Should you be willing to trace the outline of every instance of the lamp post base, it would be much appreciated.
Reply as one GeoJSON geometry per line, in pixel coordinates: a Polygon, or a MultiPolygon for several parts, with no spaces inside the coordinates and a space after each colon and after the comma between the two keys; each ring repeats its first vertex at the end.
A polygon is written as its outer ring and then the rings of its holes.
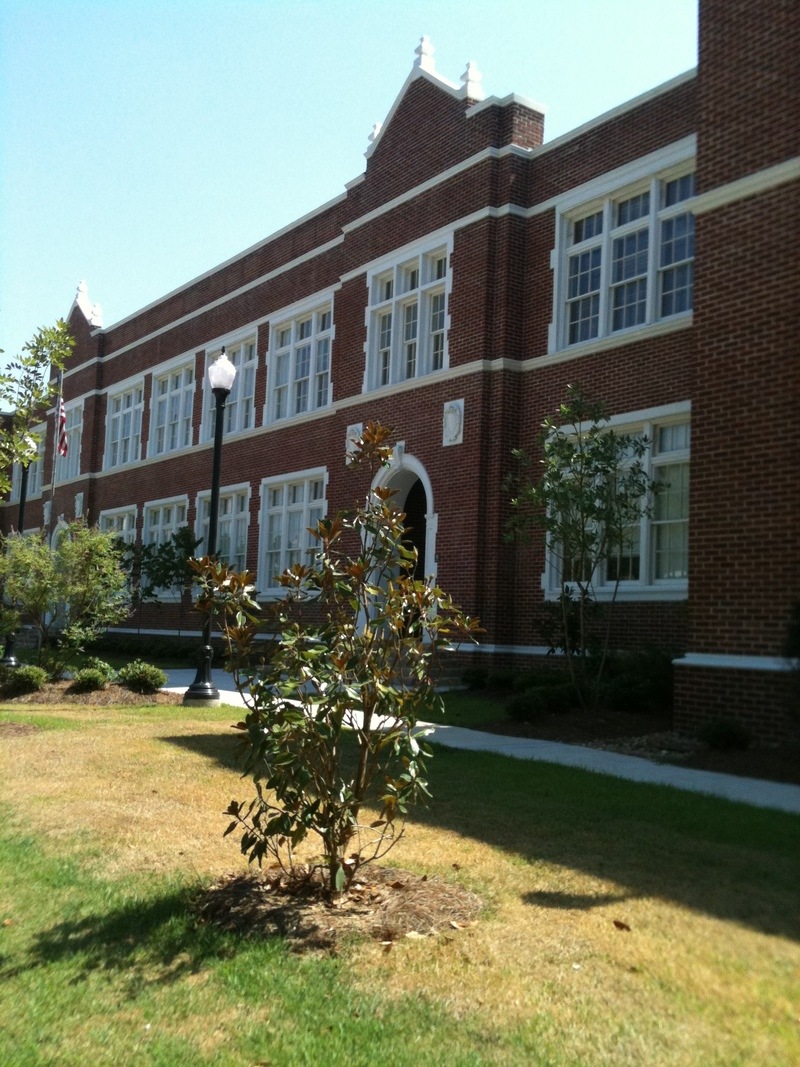
{"type": "Polygon", "coordinates": [[[221,703],[219,690],[214,685],[211,674],[211,664],[213,656],[213,649],[208,643],[202,647],[200,661],[195,679],[186,691],[182,702],[183,706],[217,707],[221,703]]]}

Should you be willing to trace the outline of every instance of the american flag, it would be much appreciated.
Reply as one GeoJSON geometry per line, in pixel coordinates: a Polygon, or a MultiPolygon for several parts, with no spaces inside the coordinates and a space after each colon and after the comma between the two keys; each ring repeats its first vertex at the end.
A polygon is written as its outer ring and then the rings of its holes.
{"type": "Polygon", "coordinates": [[[63,395],[60,395],[58,409],[58,443],[57,448],[59,456],[66,457],[68,453],[68,441],[66,429],[66,413],[64,404],[63,395]]]}

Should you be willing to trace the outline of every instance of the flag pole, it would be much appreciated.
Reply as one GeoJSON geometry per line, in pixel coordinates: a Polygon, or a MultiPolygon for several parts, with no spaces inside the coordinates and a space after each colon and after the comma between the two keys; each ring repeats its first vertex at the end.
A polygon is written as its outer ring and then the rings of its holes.
{"type": "Polygon", "coordinates": [[[58,456],[67,456],[68,448],[66,433],[66,418],[63,397],[63,370],[59,370],[58,377],[57,399],[54,409],[53,459],[50,496],[50,511],[49,520],[45,527],[48,535],[53,522],[54,495],[56,483],[58,456]]]}

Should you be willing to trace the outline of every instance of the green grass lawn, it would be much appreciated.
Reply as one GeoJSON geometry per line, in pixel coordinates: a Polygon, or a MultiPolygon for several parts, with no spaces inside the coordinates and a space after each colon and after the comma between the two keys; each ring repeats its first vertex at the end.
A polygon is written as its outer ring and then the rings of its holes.
{"type": "Polygon", "coordinates": [[[468,728],[479,728],[489,724],[509,721],[503,697],[479,691],[475,692],[458,690],[453,690],[443,693],[444,709],[433,711],[428,718],[433,723],[468,728]]]}
{"type": "Polygon", "coordinates": [[[184,708],[71,709],[0,707],[0,720],[39,724],[40,730],[0,741],[0,1063],[12,1067],[43,1064],[207,1065],[426,1064],[668,1065],[788,1067],[800,1062],[800,923],[797,888],[800,871],[800,818],[558,767],[438,748],[431,764],[432,803],[415,816],[392,862],[464,883],[481,894],[487,907],[478,926],[441,937],[398,943],[389,953],[374,942],[347,943],[335,957],[292,954],[280,938],[248,939],[194,923],[189,902],[197,887],[241,863],[220,812],[231,796],[249,795],[234,763],[230,708],[196,714],[184,708]]]}

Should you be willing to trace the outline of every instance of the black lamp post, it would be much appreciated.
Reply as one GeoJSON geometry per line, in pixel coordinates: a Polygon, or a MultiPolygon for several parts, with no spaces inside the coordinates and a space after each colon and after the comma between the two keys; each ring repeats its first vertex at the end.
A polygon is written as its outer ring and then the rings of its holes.
{"type": "MultiPolygon", "coordinates": [[[[222,445],[225,403],[234,383],[236,369],[228,359],[223,346],[221,355],[208,367],[209,382],[216,401],[215,416],[212,476],[207,546],[207,556],[214,556],[216,552],[222,445]]],[[[219,702],[220,695],[212,680],[211,667],[213,652],[211,645],[211,613],[206,618],[203,630],[203,646],[195,679],[184,695],[183,705],[198,704],[208,706],[219,702]]]]}
{"type": "MultiPolygon", "coordinates": [[[[28,463],[22,463],[20,469],[20,490],[18,510],[17,529],[19,534],[22,535],[24,528],[25,511],[28,485],[29,467],[28,463]]],[[[0,666],[10,668],[17,668],[20,664],[15,654],[16,636],[16,631],[12,631],[6,637],[3,657],[0,661],[0,666]]]]}

